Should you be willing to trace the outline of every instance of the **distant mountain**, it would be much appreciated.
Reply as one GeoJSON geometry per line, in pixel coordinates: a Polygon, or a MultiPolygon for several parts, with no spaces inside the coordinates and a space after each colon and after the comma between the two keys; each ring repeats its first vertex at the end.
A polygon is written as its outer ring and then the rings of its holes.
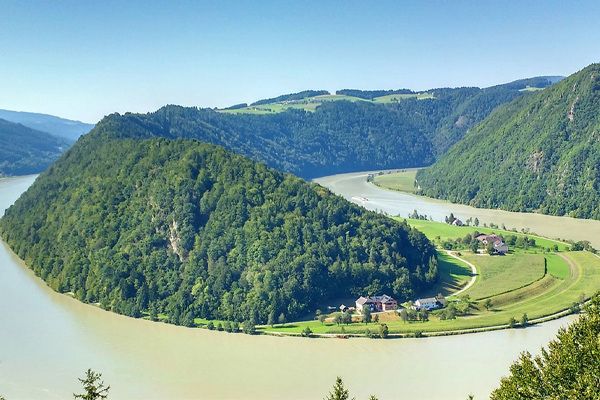
{"type": "Polygon", "coordinates": [[[498,208],[513,211],[526,211],[557,215],[570,215],[574,217],[600,219],[600,64],[594,64],[541,91],[534,91],[498,108],[445,154],[432,166],[418,173],[417,178],[423,194],[477,207],[498,208]]]}
{"type": "Polygon", "coordinates": [[[0,235],[27,264],[56,291],[74,293],[79,300],[100,304],[103,308],[131,316],[166,314],[171,323],[193,326],[196,317],[235,321],[253,320],[256,324],[276,320],[282,314],[290,321],[315,310],[317,306],[335,298],[388,292],[403,301],[431,287],[438,275],[435,248],[422,233],[380,214],[367,211],[320,186],[278,171],[217,146],[188,139],[134,138],[126,129],[142,128],[138,119],[117,121],[106,117],[91,133],[83,137],[43,174],[0,219],[0,235]],[[111,139],[105,133],[112,130],[114,134],[111,139]]]}
{"type": "Polygon", "coordinates": [[[0,118],[12,122],[21,124],[32,129],[45,132],[75,141],[82,135],[89,132],[95,125],[89,124],[78,121],[74,121],[50,115],[35,113],[14,111],[4,110],[0,110],[0,118]]]}
{"type": "Polygon", "coordinates": [[[24,175],[38,173],[42,172],[53,162],[59,158],[62,154],[72,143],[70,140],[57,137],[45,132],[34,130],[19,124],[0,119],[0,177],[16,175],[24,175]]]}

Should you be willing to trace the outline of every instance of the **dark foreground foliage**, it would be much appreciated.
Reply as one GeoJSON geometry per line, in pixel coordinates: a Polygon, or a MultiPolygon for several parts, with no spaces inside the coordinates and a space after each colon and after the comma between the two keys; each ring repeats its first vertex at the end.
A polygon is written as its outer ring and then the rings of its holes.
{"type": "Polygon", "coordinates": [[[556,339],[550,342],[547,349],[542,349],[541,355],[534,357],[528,352],[522,353],[520,357],[510,368],[510,376],[502,378],[500,387],[493,392],[491,396],[492,400],[537,399],[600,399],[600,299],[597,294],[585,308],[585,313],[581,315],[579,320],[568,327],[560,329],[556,339]]]}

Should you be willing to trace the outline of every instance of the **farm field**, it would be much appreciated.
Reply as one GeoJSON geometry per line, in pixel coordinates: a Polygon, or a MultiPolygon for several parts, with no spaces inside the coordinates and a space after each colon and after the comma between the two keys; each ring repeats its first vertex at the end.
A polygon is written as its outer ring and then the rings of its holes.
{"type": "Polygon", "coordinates": [[[510,254],[503,256],[490,256],[486,254],[463,254],[462,258],[472,263],[478,267],[479,274],[477,284],[466,290],[464,294],[468,294],[473,300],[480,300],[504,293],[513,291],[531,284],[541,279],[546,275],[545,268],[545,259],[543,255],[535,254],[510,254]]]}
{"type": "Polygon", "coordinates": [[[430,99],[434,98],[434,94],[424,93],[414,94],[400,94],[377,97],[371,100],[345,95],[335,95],[337,94],[308,97],[301,100],[289,102],[282,102],[263,104],[255,106],[250,105],[246,107],[237,109],[222,109],[217,111],[232,114],[248,113],[251,114],[265,114],[282,112],[289,108],[302,109],[308,111],[313,111],[324,102],[329,101],[337,101],[341,100],[352,101],[362,101],[381,104],[388,103],[392,103],[411,98],[424,99],[430,99]]]}

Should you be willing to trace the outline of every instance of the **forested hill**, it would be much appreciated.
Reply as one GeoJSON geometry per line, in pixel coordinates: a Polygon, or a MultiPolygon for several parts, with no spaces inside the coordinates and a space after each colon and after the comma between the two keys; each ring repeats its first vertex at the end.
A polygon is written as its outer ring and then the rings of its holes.
{"type": "Polygon", "coordinates": [[[18,175],[23,175],[39,173],[43,171],[53,162],[58,159],[63,152],[72,144],[69,140],[53,136],[47,133],[31,129],[19,124],[14,123],[0,119],[0,177],[18,175]]]}
{"type": "Polygon", "coordinates": [[[337,173],[387,168],[419,167],[429,165],[452,144],[461,139],[468,129],[484,118],[497,106],[523,94],[520,90],[531,83],[543,86],[551,82],[538,79],[520,81],[485,89],[474,88],[434,89],[435,99],[406,99],[394,104],[376,104],[364,101],[329,101],[322,104],[313,112],[295,109],[262,115],[221,113],[213,110],[167,106],[148,114],[113,114],[100,123],[96,133],[109,137],[145,137],[192,138],[223,146],[235,152],[266,163],[271,167],[306,178],[310,178],[337,173]]]}
{"type": "Polygon", "coordinates": [[[108,118],[89,135],[83,137],[43,174],[0,219],[0,235],[31,268],[54,289],[61,292],[73,292],[79,300],[99,304],[104,308],[135,317],[146,311],[153,317],[165,313],[173,324],[192,325],[194,317],[235,321],[252,320],[264,323],[283,314],[288,321],[310,312],[327,299],[387,293],[404,300],[429,287],[437,275],[437,262],[434,248],[422,233],[382,215],[367,211],[333,194],[323,187],[283,173],[217,146],[188,139],[143,139],[117,138],[107,139],[111,126],[128,127],[131,133],[146,133],[142,121],[158,129],[158,122],[133,118],[108,118]]]}
{"type": "Polygon", "coordinates": [[[526,211],[586,218],[600,219],[600,64],[594,64],[546,89],[519,98],[495,111],[432,166],[418,173],[417,178],[423,194],[479,207],[498,208],[514,211],[526,211]]]}
{"type": "Polygon", "coordinates": [[[214,110],[166,106],[151,114],[113,114],[104,119],[91,134],[106,137],[124,137],[147,138],[153,137],[182,138],[192,138],[223,146],[235,152],[266,163],[271,167],[306,178],[345,172],[380,168],[407,167],[431,164],[434,160],[432,147],[418,123],[423,119],[389,107],[362,102],[337,101],[324,104],[313,113],[300,110],[289,110],[282,113],[263,115],[240,114],[234,115],[219,113],[214,110]]]}

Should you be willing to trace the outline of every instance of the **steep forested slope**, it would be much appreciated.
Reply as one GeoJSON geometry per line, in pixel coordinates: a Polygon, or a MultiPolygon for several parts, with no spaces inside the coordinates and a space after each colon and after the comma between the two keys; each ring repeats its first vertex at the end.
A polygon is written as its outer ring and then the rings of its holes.
{"type": "Polygon", "coordinates": [[[418,173],[417,178],[423,194],[479,207],[500,208],[513,211],[533,211],[558,215],[568,214],[575,217],[600,219],[600,64],[594,64],[546,89],[518,98],[512,102],[499,108],[432,166],[418,173]]]}
{"type": "MultiPolygon", "coordinates": [[[[56,291],[72,291],[79,300],[100,303],[102,307],[134,317],[147,310],[152,316],[165,312],[173,323],[191,325],[194,317],[217,318],[228,320],[266,322],[269,316],[284,314],[290,320],[313,309],[322,301],[339,296],[387,293],[406,300],[435,281],[437,270],[434,248],[424,235],[408,226],[361,208],[331,193],[325,188],[312,184],[216,146],[188,139],[130,139],[148,132],[142,123],[157,124],[133,116],[129,118],[106,118],[90,134],[83,137],[43,174],[0,219],[0,235],[27,264],[56,291]]],[[[161,111],[166,122],[169,108],[161,111]]]]}
{"type": "MultiPolygon", "coordinates": [[[[484,89],[475,88],[435,89],[435,99],[405,99],[396,104],[375,104],[368,102],[331,101],[322,103],[314,112],[292,109],[283,112],[263,115],[219,113],[213,110],[167,106],[153,113],[139,114],[112,115],[108,118],[118,134],[139,137],[193,138],[223,146],[235,152],[266,163],[271,167],[306,178],[345,172],[386,168],[415,167],[429,165],[452,144],[459,140],[470,127],[487,116],[495,107],[522,94],[518,89],[526,86],[527,80],[519,84],[515,83],[484,89]]],[[[544,83],[535,81],[539,86],[544,83]]]]}
{"type": "Polygon", "coordinates": [[[17,124],[0,119],[0,177],[7,176],[32,174],[42,172],[64,152],[71,144],[68,140],[56,137],[44,132],[37,131],[26,127],[20,124],[17,124]]]}

